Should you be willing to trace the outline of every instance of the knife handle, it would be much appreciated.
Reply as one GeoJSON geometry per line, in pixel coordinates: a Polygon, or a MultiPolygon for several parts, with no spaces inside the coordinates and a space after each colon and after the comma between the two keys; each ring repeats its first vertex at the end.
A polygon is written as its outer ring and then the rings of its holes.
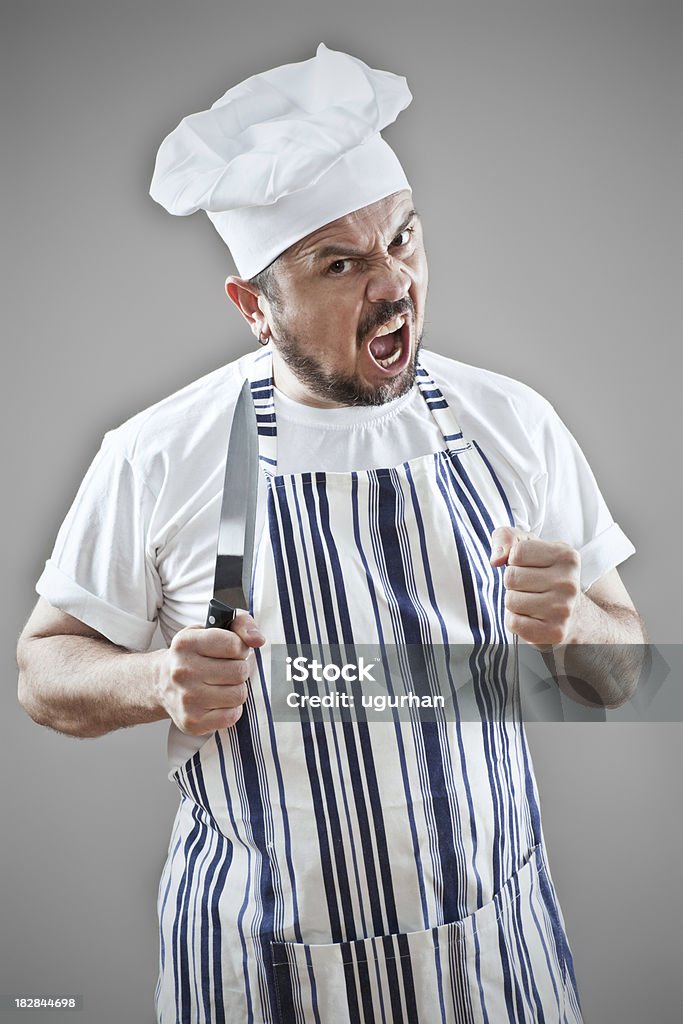
{"type": "Polygon", "coordinates": [[[210,600],[207,616],[206,627],[228,629],[235,618],[236,610],[214,598],[210,600]]]}

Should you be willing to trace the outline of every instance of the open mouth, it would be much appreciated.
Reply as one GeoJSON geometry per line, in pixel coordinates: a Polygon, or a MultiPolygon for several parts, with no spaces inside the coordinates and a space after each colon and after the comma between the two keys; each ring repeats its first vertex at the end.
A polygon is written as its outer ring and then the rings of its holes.
{"type": "Polygon", "coordinates": [[[410,356],[410,329],[405,316],[400,315],[383,325],[374,337],[369,340],[368,350],[373,361],[380,370],[392,375],[402,370],[407,366],[410,356]]]}

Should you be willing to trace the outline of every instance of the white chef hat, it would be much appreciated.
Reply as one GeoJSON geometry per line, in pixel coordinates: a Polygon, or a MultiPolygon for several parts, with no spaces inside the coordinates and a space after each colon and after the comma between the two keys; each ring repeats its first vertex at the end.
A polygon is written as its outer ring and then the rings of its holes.
{"type": "Polygon", "coordinates": [[[250,279],[294,243],[325,224],[398,191],[410,188],[397,156],[379,134],[412,100],[405,78],[370,68],[357,58],[319,45],[315,58],[255,75],[227,91],[210,109],[186,117],[160,146],[150,189],[151,196],[173,215],[187,215],[203,208],[230,249],[240,276],[250,279]]]}

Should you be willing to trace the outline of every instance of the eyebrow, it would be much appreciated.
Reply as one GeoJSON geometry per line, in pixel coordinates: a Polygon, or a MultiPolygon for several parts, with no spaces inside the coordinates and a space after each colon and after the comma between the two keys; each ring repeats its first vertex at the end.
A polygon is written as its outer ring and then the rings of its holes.
{"type": "MultiPolygon", "coordinates": [[[[315,262],[320,262],[333,256],[339,259],[350,258],[360,258],[364,256],[365,252],[358,250],[350,249],[339,246],[329,245],[322,248],[314,253],[313,258],[315,262]]],[[[417,210],[413,209],[393,234],[393,239],[407,228],[412,221],[419,217],[417,210]]]]}

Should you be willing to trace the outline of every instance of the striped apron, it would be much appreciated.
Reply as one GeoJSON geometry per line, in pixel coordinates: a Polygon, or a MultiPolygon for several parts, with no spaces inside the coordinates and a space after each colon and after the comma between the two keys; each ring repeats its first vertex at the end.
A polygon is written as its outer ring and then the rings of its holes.
{"type": "MultiPolygon", "coordinates": [[[[506,643],[502,570],[490,567],[490,535],[495,526],[513,522],[509,504],[483,452],[465,438],[435,381],[419,366],[417,384],[445,439],[447,448],[391,468],[343,473],[277,475],[276,430],[269,351],[253,362],[251,385],[258,417],[260,458],[267,477],[267,513],[254,560],[250,609],[269,641],[257,654],[258,673],[237,726],[214,733],[173,776],[182,794],[159,889],[160,971],[156,997],[159,1024],[513,1024],[517,1022],[581,1022],[571,954],[545,854],[535,779],[509,670],[492,670],[481,696],[488,710],[482,721],[282,722],[271,714],[270,644],[431,645],[506,643]]],[[[515,661],[516,647],[496,646],[503,659],[515,661]]]]}

